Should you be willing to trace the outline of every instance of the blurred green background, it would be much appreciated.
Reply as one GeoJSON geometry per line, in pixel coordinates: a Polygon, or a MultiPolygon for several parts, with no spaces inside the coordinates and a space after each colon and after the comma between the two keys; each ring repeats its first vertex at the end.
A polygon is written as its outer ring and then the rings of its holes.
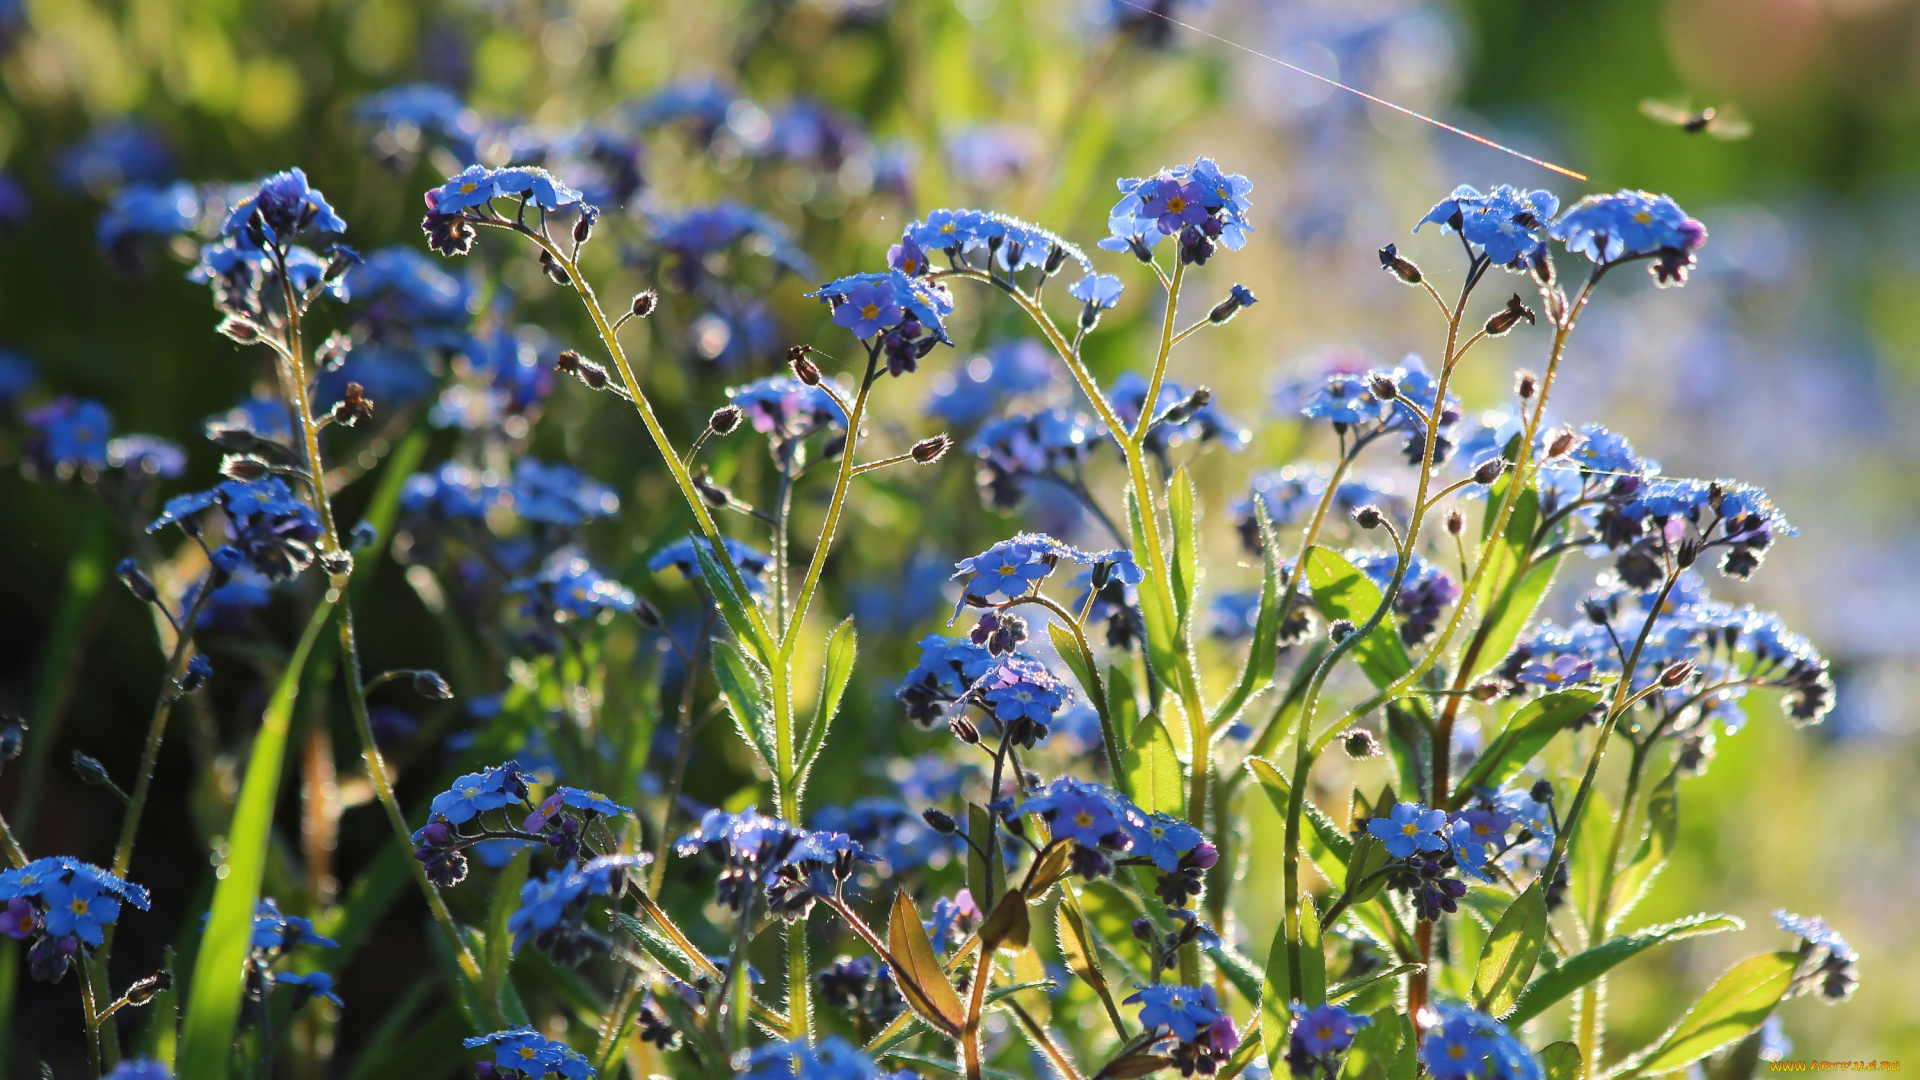
{"type": "MultiPolygon", "coordinates": [[[[1557,414],[1612,424],[1677,475],[1731,475],[1765,485],[1802,530],[1735,599],[1779,608],[1835,660],[1841,704],[1823,728],[1795,733],[1764,707],[1683,792],[1684,849],[1635,918],[1649,923],[1704,909],[1742,915],[1749,931],[1685,944],[1623,968],[1609,1002],[1616,1052],[1652,1038],[1701,985],[1738,956],[1785,945],[1768,915],[1776,907],[1826,915],[1861,951],[1859,994],[1835,1009],[1801,998],[1784,1010],[1795,1058],[1900,1058],[1920,1042],[1920,675],[1920,430],[1907,420],[1920,401],[1920,4],[1909,0],[1634,0],[1574,2],[1351,0],[1176,5],[1180,19],[1589,174],[1586,187],[1351,98],[1184,29],[1144,45],[1102,0],[842,0],[682,3],[360,0],[0,0],[0,167],[25,183],[33,209],[0,231],[0,345],[35,359],[45,387],[107,401],[124,430],[156,431],[190,446],[193,479],[210,476],[217,454],[197,437],[199,422],[247,393],[253,372],[213,330],[205,295],[168,262],[142,278],[116,274],[91,243],[102,194],[58,182],[59,154],[97,126],[132,116],[165,133],[178,176],[241,179],[298,163],[329,195],[362,247],[418,243],[419,192],[435,179],[427,163],[399,177],[368,155],[349,110],[366,92],[424,78],[458,87],[482,113],[556,126],[593,119],[677,79],[717,75],[760,102],[806,94],[860,119],[877,147],[913,163],[908,195],[874,196],[841,168],[838,189],[796,169],[728,173],[673,145],[649,148],[648,195],[674,207],[731,195],[785,220],[827,276],[875,267],[902,222],[932,206],[976,204],[1022,214],[1086,243],[1099,235],[1113,179],[1206,153],[1255,180],[1255,241],[1206,281],[1244,281],[1262,302],[1183,361],[1182,382],[1205,382],[1259,436],[1243,455],[1210,455],[1202,481],[1220,518],[1251,468],[1290,460],[1302,433],[1264,402],[1269,390],[1342,348],[1389,360],[1437,344],[1421,298],[1379,274],[1373,250],[1388,242],[1456,279],[1447,242],[1406,229],[1455,183],[1547,185],[1567,203],[1586,190],[1638,187],[1671,193],[1713,232],[1694,283],[1676,294],[1616,280],[1577,334],[1557,414]],[[1694,105],[1737,105],[1754,129],[1740,142],[1689,135],[1641,115],[1642,99],[1691,96],[1694,105]]],[[[83,492],[30,482],[8,467],[0,489],[0,707],[31,701],[66,566],[91,504],[83,492]]],[[[110,589],[81,669],[64,739],[128,770],[159,666],[135,602],[110,589]]],[[[631,520],[609,569],[624,570],[674,525],[633,426],[575,400],[553,409],[535,441],[620,487],[631,520]]],[[[948,557],[1001,527],[982,523],[962,465],[921,496],[869,497],[856,553],[893,564],[918,543],[948,557]]],[[[163,888],[157,926],[185,925],[207,850],[184,815],[155,819],[133,876],[163,888]]],[[[41,806],[37,849],[102,857],[116,817],[60,771],[41,806]]],[[[390,612],[362,618],[371,665],[408,663],[425,615],[389,572],[390,612]]],[[[1490,405],[1518,364],[1539,365],[1541,334],[1490,343],[1466,375],[1469,409],[1490,405]]],[[[913,658],[898,643],[862,655],[871,732],[902,723],[885,693],[913,658]]],[[[767,294],[791,340],[827,340],[818,312],[789,277],[767,294]]],[[[1136,363],[1138,309],[1122,308],[1094,359],[1108,373],[1136,363]]],[[[938,372],[1014,326],[967,296],[962,353],[929,361],[938,372]]],[[[926,379],[888,387],[886,421],[919,432],[926,379]]],[[[16,1022],[30,1049],[37,1024],[67,1025],[72,1001],[49,992],[16,1022]]],[[[342,1017],[342,1039],[366,1038],[384,991],[369,984],[342,1017]]],[[[184,802],[194,759],[176,746],[155,798],[184,802]]],[[[381,841],[372,815],[346,818],[343,864],[381,841]]],[[[532,300],[518,315],[578,341],[577,316],[532,300]]],[[[773,370],[771,357],[716,375],[688,357],[695,384],[717,385],[773,370]]],[[[413,923],[398,918],[382,932],[396,957],[419,954],[413,923]]],[[[129,972],[158,956],[160,931],[127,948],[129,972]]],[[[675,419],[688,431],[713,403],[689,394],[675,419]]],[[[0,805],[17,817],[17,774],[0,776],[0,805]]],[[[857,583],[842,559],[834,606],[845,609],[857,583]]],[[[1243,914],[1253,941],[1272,923],[1256,907],[1243,914]]],[[[1231,536],[1218,536],[1223,578],[1234,578],[1231,536]]],[[[221,702],[230,729],[258,701],[221,702]]]]}

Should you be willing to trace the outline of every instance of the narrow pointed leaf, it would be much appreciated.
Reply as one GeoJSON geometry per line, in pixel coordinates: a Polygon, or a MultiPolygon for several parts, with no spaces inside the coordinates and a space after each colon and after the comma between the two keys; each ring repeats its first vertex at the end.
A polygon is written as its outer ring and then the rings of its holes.
{"type": "Polygon", "coordinates": [[[1482,952],[1475,972],[1473,985],[1478,1009],[1497,1018],[1509,1011],[1531,975],[1545,940],[1547,919],[1541,887],[1538,881],[1523,891],[1494,926],[1482,952]]]}
{"type": "Polygon", "coordinates": [[[332,602],[322,601],[314,612],[271,696],[251,749],[228,836],[227,873],[218,882],[196,960],[179,1049],[179,1075],[204,1080],[219,1080],[226,1075],[242,1000],[245,964],[251,945],[254,915],[266,862],[287,743],[289,725],[302,674],[317,637],[331,615],[332,602]]]}
{"type": "Polygon", "coordinates": [[[848,616],[828,637],[821,683],[814,714],[803,735],[797,774],[805,778],[823,747],[832,722],[836,715],[852,673],[857,655],[857,638],[852,617],[848,616]]]}
{"type": "Polygon", "coordinates": [[[1124,1021],[1100,964],[1096,948],[1079,905],[1071,899],[1070,890],[1063,890],[1063,898],[1056,912],[1057,936],[1062,955],[1069,969],[1097,994],[1117,1031],[1125,1032],[1124,1021]]]}
{"type": "Polygon", "coordinates": [[[1256,498],[1254,504],[1258,533],[1263,543],[1264,567],[1260,604],[1247,660],[1233,689],[1215,710],[1214,723],[1219,726],[1234,717],[1256,692],[1270,685],[1278,656],[1279,610],[1282,593],[1280,553],[1264,500],[1256,498]]]}
{"type": "Polygon", "coordinates": [[[1632,935],[1607,941],[1566,959],[1555,968],[1543,972],[1525,987],[1507,1021],[1511,1024],[1523,1023],[1605,974],[1620,963],[1654,946],[1691,937],[1742,929],[1745,923],[1731,915],[1701,914],[1644,930],[1632,935]]]}
{"type": "Polygon", "coordinates": [[[1678,771],[1676,767],[1650,793],[1647,808],[1647,832],[1631,861],[1615,877],[1607,906],[1609,926],[1617,925],[1637,904],[1670,858],[1677,841],[1678,819],[1677,793],[1678,771]]]}
{"type": "Polygon", "coordinates": [[[772,709],[768,700],[764,672],[725,640],[714,640],[712,648],[712,662],[719,689],[739,732],[771,775],[784,779],[787,774],[777,756],[772,709]]]}
{"type": "Polygon", "coordinates": [[[1161,680],[1178,690],[1184,677],[1184,667],[1180,662],[1177,612],[1173,608],[1166,584],[1154,577],[1161,569],[1148,564],[1142,507],[1129,491],[1127,506],[1134,551],[1147,575],[1138,592],[1145,631],[1148,661],[1161,680]]]}
{"type": "Polygon", "coordinates": [[[773,651],[769,643],[762,639],[748,607],[754,603],[752,596],[744,595],[734,588],[732,575],[716,558],[709,544],[697,535],[692,544],[701,572],[702,578],[734,637],[754,652],[761,662],[765,663],[773,651]]]}
{"type": "Polygon", "coordinates": [[[1786,993],[1800,959],[1796,952],[1784,951],[1757,955],[1740,962],[1714,983],[1643,1061],[1638,1062],[1633,1072],[1651,1074],[1678,1070],[1743,1037],[1760,1026],[1786,993]]]}
{"type": "MultiPolygon", "coordinates": [[[[1312,591],[1315,604],[1329,619],[1347,619],[1357,627],[1363,625],[1381,605],[1383,598],[1380,588],[1340,554],[1316,546],[1305,555],[1306,579],[1312,591]]],[[[1410,671],[1412,665],[1392,618],[1388,616],[1351,650],[1356,662],[1375,686],[1384,686],[1410,671]]]]}
{"type": "Polygon", "coordinates": [[[1601,701],[1602,691],[1595,689],[1570,689],[1544,695],[1516,711],[1501,732],[1493,738],[1458,783],[1455,806],[1463,805],[1477,786],[1497,787],[1513,777],[1562,730],[1594,708],[1601,701]]]}
{"type": "Polygon", "coordinates": [[[1178,815],[1184,807],[1184,786],[1179,759],[1171,736],[1156,715],[1140,720],[1131,744],[1122,755],[1129,794],[1143,810],[1178,815]]]}
{"type": "Polygon", "coordinates": [[[905,890],[899,890],[889,920],[888,946],[899,989],[913,1010],[931,1025],[949,1035],[958,1035],[966,1018],[965,1009],[935,954],[916,907],[905,890]]]}
{"type": "Polygon", "coordinates": [[[1265,963],[1259,1014],[1265,1053],[1269,1061],[1283,1061],[1286,1053],[1293,1012],[1289,958],[1292,948],[1283,919],[1276,928],[1265,963]]]}
{"type": "Polygon", "coordinates": [[[1196,538],[1197,526],[1197,498],[1190,471],[1183,465],[1174,475],[1168,494],[1168,509],[1173,535],[1172,580],[1177,619],[1181,625],[1189,625],[1197,592],[1199,569],[1196,538]]]}
{"type": "Polygon", "coordinates": [[[1505,659],[1529,621],[1555,577],[1562,556],[1556,553],[1531,566],[1518,578],[1504,585],[1487,611],[1483,624],[1485,628],[1475,660],[1475,676],[1482,675],[1505,659]]]}

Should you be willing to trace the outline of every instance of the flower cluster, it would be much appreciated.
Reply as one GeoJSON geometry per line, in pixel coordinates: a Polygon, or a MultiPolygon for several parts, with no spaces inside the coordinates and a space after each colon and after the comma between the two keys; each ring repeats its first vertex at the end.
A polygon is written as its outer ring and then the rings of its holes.
{"type": "Polygon", "coordinates": [[[210,552],[209,561],[217,576],[215,587],[225,583],[224,578],[245,567],[273,582],[295,576],[312,564],[322,529],[319,516],[310,506],[295,497],[287,484],[276,475],[257,480],[230,480],[203,491],[177,496],[167,501],[160,516],[146,526],[149,534],[175,524],[197,539],[202,535],[200,514],[217,506],[225,516],[228,542],[210,552]]]}
{"type": "MultiPolygon", "coordinates": [[[[602,856],[576,865],[562,852],[563,864],[539,878],[528,880],[521,890],[519,908],[508,917],[507,929],[513,934],[516,951],[530,942],[562,966],[576,966],[606,944],[604,938],[586,927],[586,908],[590,897],[616,895],[624,888],[624,873],[651,862],[651,856],[618,855],[602,856]]],[[[608,809],[628,812],[607,802],[608,809]]],[[[606,804],[605,797],[592,797],[606,804]]]]}
{"type": "Polygon", "coordinates": [[[1545,1073],[1532,1051],[1503,1025],[1484,1014],[1464,1006],[1438,1001],[1433,1005],[1439,1020],[1428,1028],[1420,1044],[1419,1059],[1434,1080],[1543,1080],[1545,1073]]]}
{"type": "Polygon", "coordinates": [[[1774,912],[1774,918],[1781,929],[1800,938],[1801,964],[1789,993],[1816,991],[1830,1005],[1849,999],[1859,983],[1856,968],[1858,954],[1846,940],[1819,916],[1798,916],[1782,909],[1774,912]]]}
{"type": "Polygon", "coordinates": [[[1322,1004],[1299,1013],[1289,1037],[1286,1061],[1292,1075],[1303,1080],[1317,1075],[1328,1080],[1338,1075],[1342,1059],[1351,1047],[1356,1031],[1373,1023],[1369,1017],[1357,1016],[1338,1005],[1322,1004]]]}
{"type": "Polygon", "coordinates": [[[1182,264],[1204,264],[1219,245],[1237,251],[1243,247],[1252,229],[1249,220],[1251,182],[1241,175],[1224,173],[1211,158],[1200,157],[1191,166],[1174,166],[1145,179],[1124,178],[1117,181],[1122,197],[1109,212],[1109,236],[1098,245],[1105,250],[1133,253],[1144,262],[1153,260],[1153,250],[1163,237],[1176,237],[1182,264]]]}
{"type": "Polygon", "coordinates": [[[788,822],[748,810],[733,815],[717,809],[706,812],[697,829],[675,840],[674,853],[684,858],[704,854],[723,868],[715,891],[718,903],[747,918],[757,889],[764,891],[770,911],[788,920],[803,918],[811,909],[817,893],[829,894],[850,876],[853,863],[874,861],[865,849],[843,833],[807,830],[788,822]],[[831,881],[819,880],[829,872],[831,881]]]}
{"type": "Polygon", "coordinates": [[[566,1080],[590,1080],[598,1074],[586,1057],[563,1043],[549,1039],[530,1028],[522,1027],[464,1039],[464,1045],[469,1049],[492,1048],[493,1058],[475,1064],[477,1080],[537,1080],[549,1076],[558,1076],[566,1080]]]}
{"type": "Polygon", "coordinates": [[[28,962],[34,979],[57,983],[75,961],[85,964],[93,949],[102,945],[106,928],[119,921],[123,902],[145,912],[150,906],[148,891],[91,864],[63,856],[40,858],[0,874],[0,931],[18,941],[29,941],[28,962]]]}
{"type": "Polygon", "coordinates": [[[1173,1044],[1170,1057],[1183,1076],[1212,1076],[1240,1044],[1240,1037],[1231,1018],[1222,1007],[1213,986],[1187,986],[1175,984],[1140,986],[1124,1003],[1139,1005],[1139,1022],[1155,1043],[1170,1040],[1173,1044]]]}

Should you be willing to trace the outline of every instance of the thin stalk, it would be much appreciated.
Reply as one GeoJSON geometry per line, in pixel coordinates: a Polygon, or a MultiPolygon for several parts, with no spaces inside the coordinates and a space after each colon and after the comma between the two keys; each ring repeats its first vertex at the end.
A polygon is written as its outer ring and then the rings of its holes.
{"type": "MultiPolygon", "coordinates": [[[[798,628],[804,619],[820,580],[845,507],[852,478],[857,470],[855,460],[859,431],[876,377],[879,349],[877,342],[867,347],[867,363],[857,395],[848,413],[848,432],[827,514],[788,625],[780,636],[777,646],[778,660],[783,663],[790,658],[798,641],[798,628]]],[[[788,759],[782,758],[783,767],[788,759]]]]}

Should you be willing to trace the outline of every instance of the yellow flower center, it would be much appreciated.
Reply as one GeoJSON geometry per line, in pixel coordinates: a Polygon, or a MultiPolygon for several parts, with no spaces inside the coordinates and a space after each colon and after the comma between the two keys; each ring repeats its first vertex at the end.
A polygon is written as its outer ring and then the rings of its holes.
{"type": "Polygon", "coordinates": [[[870,303],[862,307],[861,311],[863,318],[869,319],[873,319],[877,317],[880,310],[879,305],[870,303]]]}
{"type": "Polygon", "coordinates": [[[1167,200],[1168,211],[1176,214],[1182,212],[1184,208],[1185,202],[1184,198],[1179,196],[1175,196],[1167,200]]]}
{"type": "Polygon", "coordinates": [[[1333,1035],[1333,1031],[1331,1027],[1323,1025],[1316,1029],[1316,1035],[1319,1040],[1325,1041],[1331,1039],[1333,1035]]]}
{"type": "Polygon", "coordinates": [[[1447,1056],[1453,1060],[1460,1060],[1464,1058],[1466,1053],[1466,1049],[1464,1045],[1455,1043],[1448,1046],[1446,1050],[1447,1056]]]}
{"type": "Polygon", "coordinates": [[[1082,827],[1090,827],[1093,822],[1093,816],[1089,811],[1082,810],[1076,814],[1074,819],[1076,824],[1082,827]]]}
{"type": "Polygon", "coordinates": [[[1402,828],[1405,835],[1410,836],[1419,835],[1420,829],[1416,823],[1407,823],[1402,828]]]}
{"type": "Polygon", "coordinates": [[[470,194],[477,190],[478,184],[473,182],[469,182],[462,185],[460,189],[460,194],[470,194]]]}
{"type": "Polygon", "coordinates": [[[1643,225],[1648,224],[1652,221],[1652,215],[1648,212],[1643,210],[1635,213],[1633,217],[1636,222],[1643,225]]]}
{"type": "Polygon", "coordinates": [[[946,234],[950,234],[957,231],[957,226],[953,223],[949,222],[943,224],[940,228],[941,233],[946,234]]]}
{"type": "Polygon", "coordinates": [[[475,797],[481,793],[481,789],[475,786],[469,786],[462,789],[462,796],[466,798],[471,798],[475,797]]]}
{"type": "Polygon", "coordinates": [[[537,1056],[537,1052],[530,1046],[521,1046],[518,1051],[519,1055],[524,1059],[531,1060],[537,1056]]]}
{"type": "Polygon", "coordinates": [[[89,907],[89,903],[86,899],[80,898],[75,898],[70,901],[69,907],[76,916],[84,916],[88,913],[89,907]]]}
{"type": "Polygon", "coordinates": [[[1011,576],[1017,573],[1017,567],[1010,565],[1004,565],[998,568],[998,571],[1001,576],[1011,576]]]}

